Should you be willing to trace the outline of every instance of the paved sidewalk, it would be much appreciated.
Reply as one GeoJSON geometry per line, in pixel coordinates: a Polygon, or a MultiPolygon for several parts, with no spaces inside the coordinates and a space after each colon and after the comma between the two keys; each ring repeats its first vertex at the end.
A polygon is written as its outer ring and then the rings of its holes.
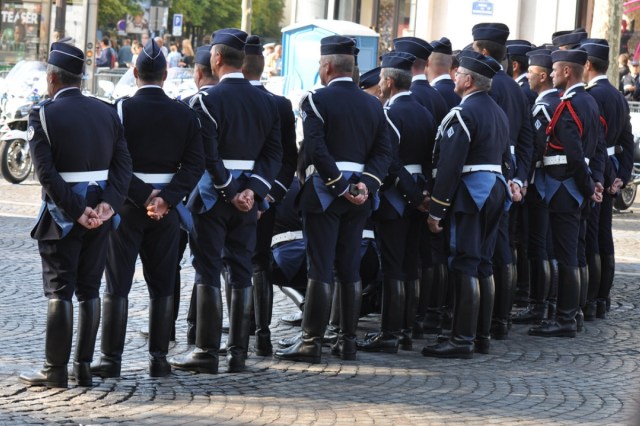
{"type": "MultiPolygon", "coordinates": [[[[618,259],[612,311],[607,319],[586,324],[586,331],[574,339],[551,339],[528,337],[526,325],[514,325],[509,340],[492,342],[491,355],[477,355],[471,360],[441,360],[422,357],[419,350],[431,340],[415,341],[413,351],[401,351],[396,355],[359,353],[357,362],[341,361],[324,350],[322,364],[314,365],[278,361],[249,354],[247,373],[227,375],[223,359],[220,374],[214,376],[177,372],[164,379],[151,379],[147,373],[146,341],[138,331],[147,321],[148,298],[140,269],[136,275],[132,293],[122,379],[96,379],[94,388],[71,387],[67,390],[24,387],[17,379],[19,372],[40,367],[43,361],[46,300],[43,296],[37,247],[28,234],[38,209],[39,188],[34,182],[18,185],[0,184],[0,424],[278,424],[533,424],[639,424],[640,390],[640,307],[640,206],[636,205],[637,213],[614,216],[618,259]]],[[[193,268],[185,261],[183,265],[182,301],[176,343],[170,354],[185,353],[186,312],[193,276],[193,268]]],[[[277,321],[294,307],[281,292],[275,291],[273,341],[298,331],[277,321]]],[[[361,321],[361,332],[376,328],[379,317],[372,315],[361,321]]]]}

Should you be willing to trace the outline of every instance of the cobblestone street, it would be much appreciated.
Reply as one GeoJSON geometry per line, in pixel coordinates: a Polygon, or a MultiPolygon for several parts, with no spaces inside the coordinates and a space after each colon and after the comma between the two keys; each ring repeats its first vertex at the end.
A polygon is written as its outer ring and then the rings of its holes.
{"type": "MultiPolygon", "coordinates": [[[[635,212],[614,215],[614,234],[617,250],[617,269],[609,318],[586,323],[586,330],[574,339],[528,337],[528,325],[514,325],[508,340],[491,342],[491,355],[477,355],[471,360],[443,360],[423,357],[419,352],[431,339],[414,341],[413,351],[400,351],[397,355],[360,353],[356,362],[340,361],[325,348],[321,364],[311,365],[258,357],[250,352],[246,373],[228,374],[222,357],[218,376],[175,372],[168,378],[149,378],[146,340],[138,331],[147,321],[148,297],[140,267],[136,274],[130,299],[129,318],[122,379],[95,379],[93,388],[77,387],[71,381],[69,389],[27,388],[17,380],[20,372],[39,368],[44,360],[44,333],[47,302],[42,293],[41,268],[36,242],[28,236],[40,204],[40,187],[34,180],[13,186],[2,180],[0,190],[0,424],[275,424],[279,425],[304,424],[533,424],[640,424],[640,204],[634,205],[635,212]]],[[[186,353],[186,315],[194,270],[184,257],[182,273],[182,298],[177,333],[177,345],[170,350],[170,355],[186,353]]],[[[272,329],[273,342],[298,330],[278,322],[281,316],[292,311],[295,305],[276,289],[272,329]]],[[[359,335],[378,326],[378,316],[372,315],[362,320],[359,335]]]]}

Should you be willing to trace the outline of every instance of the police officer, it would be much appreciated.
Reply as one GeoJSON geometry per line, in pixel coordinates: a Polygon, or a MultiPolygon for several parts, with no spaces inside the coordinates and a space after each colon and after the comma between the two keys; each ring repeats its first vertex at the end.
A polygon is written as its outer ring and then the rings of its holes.
{"type": "Polygon", "coordinates": [[[551,75],[552,70],[551,51],[547,49],[534,49],[526,53],[529,61],[528,72],[528,84],[533,92],[538,94],[532,109],[533,126],[535,130],[534,155],[533,159],[534,169],[525,198],[525,205],[528,209],[528,247],[530,271],[530,283],[529,302],[526,309],[513,314],[513,323],[536,323],[544,319],[547,312],[546,300],[549,294],[551,279],[551,267],[549,261],[547,244],[549,225],[549,213],[547,205],[544,199],[544,177],[543,156],[546,146],[546,130],[553,114],[560,102],[558,91],[553,86],[551,75]]]}
{"type": "Polygon", "coordinates": [[[427,61],[427,78],[433,88],[439,92],[445,101],[449,110],[459,104],[461,98],[455,92],[455,84],[451,77],[450,71],[452,64],[452,46],[450,41],[447,37],[443,37],[438,40],[435,40],[429,43],[434,48],[427,61]]]}
{"type": "Polygon", "coordinates": [[[264,202],[273,187],[276,176],[281,166],[282,148],[280,140],[280,121],[276,102],[273,97],[253,87],[241,72],[245,56],[244,50],[247,34],[241,30],[230,28],[216,31],[212,37],[211,68],[221,81],[206,92],[199,93],[192,104],[201,117],[206,155],[206,171],[190,198],[189,203],[194,219],[193,246],[197,303],[196,348],[185,356],[174,358],[171,362],[174,367],[179,369],[214,374],[218,373],[218,356],[222,327],[222,307],[220,275],[223,268],[223,260],[229,267],[231,293],[229,311],[230,325],[227,346],[227,366],[230,373],[244,370],[249,338],[249,322],[252,299],[252,258],[255,248],[258,204],[264,202]]]}
{"type": "Polygon", "coordinates": [[[577,48],[580,44],[580,42],[588,37],[588,35],[584,28],[577,28],[573,30],[565,30],[556,32],[552,34],[552,42],[553,46],[561,50],[567,50],[577,48]]]}
{"type": "Polygon", "coordinates": [[[587,51],[570,49],[551,52],[553,67],[552,76],[554,87],[563,92],[560,105],[555,111],[547,128],[548,141],[543,160],[545,172],[545,199],[549,206],[554,251],[559,263],[559,279],[556,318],[550,320],[530,329],[529,334],[537,336],[552,336],[575,337],[577,331],[576,316],[579,307],[580,287],[580,275],[578,265],[578,241],[581,223],[580,217],[584,203],[590,201],[601,201],[602,193],[592,178],[588,162],[594,156],[600,132],[599,111],[596,101],[586,93],[582,81],[584,65],[587,59],[587,51]]]}
{"type": "Polygon", "coordinates": [[[380,76],[380,67],[376,67],[364,73],[360,76],[360,80],[358,86],[364,91],[376,97],[384,104],[386,100],[383,96],[380,90],[379,84],[380,76]]]}
{"type": "Polygon", "coordinates": [[[630,179],[633,163],[634,144],[629,115],[628,103],[622,94],[607,80],[606,73],[608,68],[609,48],[608,42],[603,39],[586,39],[581,42],[581,47],[588,52],[588,58],[584,70],[584,80],[587,84],[586,91],[597,100],[600,111],[600,120],[603,124],[607,153],[603,185],[606,189],[603,193],[602,203],[592,206],[587,225],[586,250],[589,280],[586,304],[583,308],[585,321],[595,320],[596,314],[602,319],[606,314],[606,303],[613,280],[615,269],[614,247],[612,233],[612,210],[613,200],[622,185],[630,179]]]}
{"type": "Polygon", "coordinates": [[[259,356],[270,356],[272,352],[271,335],[269,327],[271,321],[273,300],[273,290],[271,276],[271,242],[275,218],[275,207],[285,196],[293,180],[297,164],[297,152],[295,128],[295,120],[291,103],[287,98],[271,94],[259,80],[264,68],[264,60],[262,45],[258,36],[248,36],[245,47],[245,57],[242,69],[244,76],[258,90],[273,97],[277,104],[280,121],[280,129],[282,149],[282,165],[279,170],[267,198],[270,204],[269,208],[261,214],[257,227],[256,249],[253,256],[253,289],[256,332],[255,353],[259,356]]]}
{"type": "Polygon", "coordinates": [[[507,52],[510,63],[509,62],[512,77],[521,88],[527,98],[529,105],[533,106],[537,96],[530,88],[528,84],[528,77],[527,73],[528,65],[528,60],[527,53],[535,47],[528,41],[524,40],[508,40],[506,43],[507,52]]]}
{"type": "Polygon", "coordinates": [[[392,159],[388,175],[382,187],[380,208],[373,214],[377,222],[376,232],[380,248],[384,278],[380,332],[358,343],[359,348],[366,351],[397,352],[399,345],[399,338],[403,322],[408,326],[403,341],[403,349],[410,349],[411,336],[409,327],[413,325],[416,313],[416,295],[419,291],[419,237],[424,216],[419,211],[426,212],[428,197],[423,193],[424,183],[423,170],[430,170],[436,127],[433,117],[429,111],[410,96],[411,68],[416,56],[400,52],[394,52],[383,55],[379,85],[384,96],[389,98],[385,111],[388,123],[392,152],[392,159]]]}
{"type": "Polygon", "coordinates": [[[308,280],[302,325],[303,337],[292,346],[275,352],[276,358],[295,361],[320,363],[322,341],[330,314],[334,265],[340,293],[341,335],[331,352],[346,360],[353,360],[356,356],[356,334],[361,298],[358,249],[364,225],[372,207],[369,196],[375,196],[389,167],[390,149],[384,113],[379,101],[359,90],[352,80],[354,40],[343,36],[331,36],[321,39],[320,78],[326,87],[308,94],[301,103],[305,141],[302,154],[307,164],[316,170],[308,176],[300,195],[300,205],[304,221],[304,229],[307,242],[308,280]]]}
{"type": "Polygon", "coordinates": [[[123,223],[111,237],[107,254],[106,289],[103,306],[102,343],[102,358],[92,368],[93,374],[102,377],[119,377],[127,323],[128,301],[138,255],[141,259],[150,296],[149,327],[150,376],[159,377],[169,375],[172,370],[166,359],[173,320],[173,297],[178,258],[180,220],[189,220],[182,200],[195,185],[203,171],[203,146],[200,134],[200,125],[196,114],[183,103],[169,98],[161,88],[167,75],[165,58],[156,42],[151,40],[139,54],[134,71],[138,89],[134,96],[116,101],[116,108],[125,130],[125,135],[132,158],[134,174],[122,212],[123,223]]]}
{"type": "Polygon", "coordinates": [[[441,222],[446,216],[450,216],[451,236],[451,272],[454,276],[455,290],[454,316],[452,333],[449,339],[423,349],[423,356],[450,358],[472,358],[475,350],[487,354],[489,350],[489,328],[493,299],[493,271],[491,262],[499,218],[504,209],[508,191],[507,183],[502,174],[502,160],[509,155],[509,145],[507,116],[488,94],[492,79],[500,69],[499,64],[493,60],[473,51],[464,51],[459,55],[460,65],[455,77],[456,91],[462,98],[460,105],[451,110],[439,128],[436,153],[437,173],[429,207],[429,229],[435,233],[442,232],[441,222]],[[474,342],[478,328],[477,347],[474,342]]]}
{"type": "Polygon", "coordinates": [[[436,121],[438,125],[448,112],[447,103],[439,92],[432,87],[427,79],[426,71],[427,61],[430,55],[433,51],[433,47],[426,41],[416,37],[401,37],[394,40],[394,45],[395,51],[413,54],[416,58],[412,67],[412,82],[410,90],[412,94],[420,104],[427,108],[436,121]]]}
{"type": "MultiPolygon", "coordinates": [[[[510,181],[510,188],[513,195],[513,201],[517,202],[521,201],[521,191],[528,179],[533,151],[533,135],[530,119],[530,114],[526,98],[519,86],[501,69],[492,80],[491,95],[509,118],[509,135],[512,157],[510,166],[504,168],[505,177],[510,181]]],[[[509,212],[505,212],[501,219],[496,244],[494,264],[495,278],[495,302],[491,336],[497,340],[506,338],[508,334],[508,323],[512,302],[512,293],[516,279],[514,259],[509,232],[509,212]]],[[[471,28],[474,40],[472,48],[476,51],[491,57],[499,63],[505,58],[506,49],[505,44],[510,31],[504,23],[480,23],[471,28]]]]}
{"type": "Polygon", "coordinates": [[[31,236],[37,240],[43,267],[44,294],[48,299],[44,367],[39,371],[21,374],[20,379],[29,385],[66,388],[68,384],[67,365],[71,351],[73,311],[71,299],[75,293],[79,301],[77,340],[73,366],[74,375],[78,386],[92,386],[90,368],[100,316],[99,288],[105,264],[108,236],[112,226],[114,211],[119,211],[124,200],[131,176],[131,161],[120,121],[110,106],[94,98],[83,96],[80,89],[84,65],[84,55],[81,50],[69,44],[57,42],[52,44],[48,59],[47,76],[47,88],[50,99],[35,106],[29,116],[28,138],[30,143],[30,150],[37,176],[42,186],[43,206],[31,236]]]}

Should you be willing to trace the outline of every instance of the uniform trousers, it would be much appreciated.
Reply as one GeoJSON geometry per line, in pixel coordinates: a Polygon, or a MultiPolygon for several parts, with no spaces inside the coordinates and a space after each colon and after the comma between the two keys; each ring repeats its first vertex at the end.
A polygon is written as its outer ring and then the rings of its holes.
{"type": "Polygon", "coordinates": [[[424,217],[420,212],[407,207],[402,218],[380,220],[376,225],[376,235],[380,250],[383,270],[385,278],[394,280],[407,281],[415,280],[420,278],[419,267],[421,241],[420,237],[424,224],[424,217]]]}
{"type": "Polygon", "coordinates": [[[158,221],[152,219],[147,216],[146,209],[138,207],[127,201],[123,206],[121,213],[122,220],[117,230],[111,234],[107,254],[106,281],[107,281],[106,292],[117,297],[127,298],[131,288],[138,254],[142,262],[144,277],[148,287],[151,299],[163,298],[173,295],[177,268],[180,233],[179,217],[176,210],[172,210],[162,219],[158,221]]]}
{"type": "Polygon", "coordinates": [[[578,242],[580,234],[582,208],[563,186],[560,187],[549,203],[550,223],[554,254],[559,264],[571,267],[578,267],[578,242]]]}
{"type": "Polygon", "coordinates": [[[360,261],[359,250],[362,238],[362,233],[367,219],[371,213],[371,202],[367,201],[361,205],[355,205],[342,197],[337,197],[325,211],[321,213],[303,212],[303,225],[306,238],[306,246],[308,265],[308,279],[332,284],[334,265],[338,280],[347,283],[360,281],[360,261]]]}
{"type": "MultiPolygon", "coordinates": [[[[71,300],[75,291],[78,302],[98,298],[102,275],[105,267],[108,238],[112,225],[111,219],[96,229],[88,230],[76,222],[71,230],[62,240],[41,240],[37,242],[41,258],[44,290],[45,297],[51,299],[71,300]]],[[[98,201],[99,187],[95,189],[90,188],[87,194],[87,205],[95,207],[98,201]]]]}
{"type": "Polygon", "coordinates": [[[276,206],[272,203],[269,209],[262,213],[259,220],[257,222],[257,229],[255,251],[252,260],[254,271],[271,271],[271,244],[276,216],[276,206]]]}
{"type": "Polygon", "coordinates": [[[194,256],[193,264],[195,269],[195,283],[221,288],[220,274],[226,264],[228,268],[231,288],[236,289],[250,287],[252,283],[252,258],[256,244],[257,206],[255,202],[251,211],[245,212],[238,211],[231,203],[218,201],[210,210],[202,214],[193,214],[194,227],[192,233],[193,244],[191,246],[194,256]]]}
{"type": "Polygon", "coordinates": [[[535,184],[530,184],[526,197],[526,204],[528,207],[528,225],[529,234],[528,239],[529,257],[533,259],[548,260],[547,242],[549,237],[549,214],[548,207],[543,199],[540,195],[535,184]]]}

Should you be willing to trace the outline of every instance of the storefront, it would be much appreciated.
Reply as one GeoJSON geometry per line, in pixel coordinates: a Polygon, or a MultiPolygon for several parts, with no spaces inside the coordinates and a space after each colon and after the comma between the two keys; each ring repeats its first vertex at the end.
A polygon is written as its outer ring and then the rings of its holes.
{"type": "Polygon", "coordinates": [[[41,59],[41,52],[48,52],[47,47],[51,6],[48,0],[44,1],[3,1],[1,10],[0,33],[0,67],[7,68],[23,59],[32,60],[41,59]]]}

